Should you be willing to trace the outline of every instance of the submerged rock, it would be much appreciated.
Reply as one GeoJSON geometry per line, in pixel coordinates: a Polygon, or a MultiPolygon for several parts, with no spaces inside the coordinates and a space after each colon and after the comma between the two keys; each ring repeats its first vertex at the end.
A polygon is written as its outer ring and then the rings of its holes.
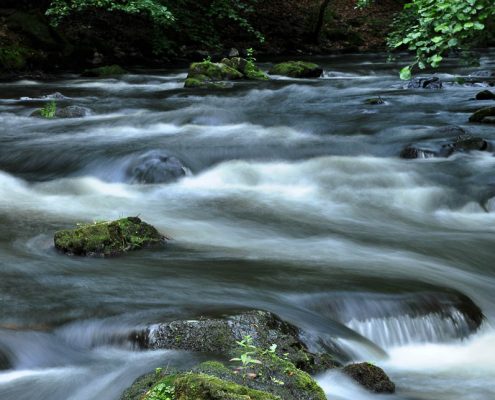
{"type": "Polygon", "coordinates": [[[409,145],[402,150],[401,151],[399,155],[400,158],[407,159],[416,159],[431,158],[436,156],[436,153],[432,151],[418,148],[414,146],[409,145]]]}
{"type": "Polygon", "coordinates": [[[109,66],[104,66],[85,70],[82,74],[83,77],[90,77],[101,78],[114,77],[124,75],[128,72],[118,65],[111,65],[109,66]]]}
{"type": "Polygon", "coordinates": [[[140,157],[129,166],[127,173],[133,183],[144,183],[148,184],[163,183],[169,183],[177,180],[187,174],[188,170],[182,163],[180,160],[175,157],[156,151],[152,151],[140,157]]]}
{"type": "Polygon", "coordinates": [[[54,240],[55,247],[59,250],[69,255],[88,256],[115,256],[130,251],[149,247],[163,245],[165,238],[154,227],[142,221],[137,217],[127,217],[115,221],[107,222],[99,222],[92,224],[83,225],[75,229],[63,230],[55,233],[54,240]]]}
{"type": "Polygon", "coordinates": [[[491,117],[495,117],[495,107],[487,107],[489,108],[484,108],[477,111],[470,116],[469,121],[470,122],[487,123],[491,123],[495,122],[491,120],[491,117]]]}
{"type": "Polygon", "coordinates": [[[4,354],[0,347],[0,371],[9,369],[12,367],[9,359],[6,354],[4,354]]]}
{"type": "Polygon", "coordinates": [[[407,88],[412,89],[420,88],[427,89],[440,89],[444,86],[443,85],[442,81],[437,77],[416,77],[409,81],[407,88]]]}
{"type": "Polygon", "coordinates": [[[369,98],[365,100],[364,101],[365,104],[372,105],[381,105],[386,103],[382,97],[375,97],[373,98],[369,98]]]}
{"type": "Polygon", "coordinates": [[[475,99],[478,100],[495,100],[495,93],[492,92],[488,90],[484,90],[476,94],[475,99]]]}
{"type": "Polygon", "coordinates": [[[277,346],[277,354],[281,355],[285,354],[288,360],[304,371],[315,372],[331,368],[334,364],[328,355],[311,353],[299,338],[299,332],[298,328],[280,319],[274,314],[263,311],[250,311],[244,313],[231,316],[224,319],[214,318],[202,318],[195,320],[182,320],[159,324],[139,334],[138,339],[142,347],[154,349],[177,349],[221,354],[230,357],[235,355],[239,347],[238,342],[247,336],[253,337],[253,345],[259,348],[267,349],[274,344],[277,346]]]}
{"type": "Polygon", "coordinates": [[[75,106],[68,106],[59,108],[55,106],[52,113],[44,116],[42,110],[44,109],[38,109],[34,111],[30,114],[31,117],[35,117],[48,119],[59,118],[65,119],[70,118],[82,118],[91,114],[91,110],[89,108],[73,105],[75,106]]]}
{"type": "Polygon", "coordinates": [[[296,78],[316,78],[320,77],[323,73],[323,69],[316,64],[308,62],[300,61],[290,61],[277,64],[272,67],[269,72],[270,75],[279,75],[296,78]]]}
{"type": "Polygon", "coordinates": [[[379,393],[395,393],[395,385],[381,368],[369,363],[358,363],[356,364],[351,364],[344,367],[342,371],[361,385],[372,392],[379,393]]]}
{"type": "Polygon", "coordinates": [[[459,153],[466,153],[472,151],[493,151],[493,145],[483,138],[474,136],[469,134],[461,134],[451,141],[440,145],[437,149],[433,150],[429,148],[422,148],[417,145],[409,145],[400,152],[400,157],[406,159],[428,158],[435,157],[449,157],[452,155],[459,153]]]}
{"type": "Polygon", "coordinates": [[[185,82],[185,88],[221,88],[226,87],[220,83],[223,81],[228,81],[241,79],[245,76],[242,73],[228,65],[221,63],[214,63],[210,61],[204,61],[202,62],[190,64],[189,72],[185,82]]]}

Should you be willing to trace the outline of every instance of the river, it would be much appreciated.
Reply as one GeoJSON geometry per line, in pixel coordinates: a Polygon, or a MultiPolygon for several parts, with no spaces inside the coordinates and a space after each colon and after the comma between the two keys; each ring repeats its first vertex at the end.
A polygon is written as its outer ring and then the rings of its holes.
{"type": "MultiPolygon", "coordinates": [[[[495,142],[494,126],[467,123],[469,114],[483,105],[470,99],[483,88],[448,84],[441,90],[406,90],[397,76],[398,64],[389,64],[381,54],[339,56],[316,59],[325,68],[325,76],[317,80],[275,79],[267,83],[245,82],[223,91],[182,90],[185,70],[141,71],[116,79],[94,80],[67,75],[48,82],[25,80],[0,85],[0,361],[11,365],[0,373],[0,400],[117,400],[134,379],[162,364],[192,366],[202,355],[173,351],[138,351],[126,338],[131,330],[157,322],[245,308],[270,310],[319,338],[338,343],[349,359],[371,361],[384,368],[398,387],[388,399],[443,400],[495,400],[495,387],[491,382],[495,373],[495,281],[493,244],[495,231],[495,157],[489,152],[474,152],[443,158],[404,160],[397,156],[407,144],[421,142],[433,145],[446,138],[437,129],[454,124],[495,142]],[[173,239],[164,250],[147,250],[109,259],[66,257],[53,249],[53,232],[80,223],[137,215],[173,239]],[[187,167],[187,175],[172,183],[137,184],[132,168],[148,158],[173,156],[187,167]],[[93,110],[86,118],[45,120],[28,116],[45,102],[39,97],[56,92],[68,97],[59,104],[76,104],[93,110]],[[442,313],[458,293],[468,296],[483,310],[486,320],[477,332],[469,335],[463,315],[442,313]],[[386,104],[365,106],[364,99],[382,95],[386,104]],[[435,313],[427,310],[440,302],[445,309],[435,313]],[[360,335],[347,335],[347,327],[360,335]]],[[[331,399],[354,400],[383,398],[366,392],[337,372],[331,371],[316,377],[331,399]]],[[[440,77],[446,78],[474,71],[447,64],[440,77]]],[[[493,52],[483,55],[480,69],[495,69],[493,52]]]]}

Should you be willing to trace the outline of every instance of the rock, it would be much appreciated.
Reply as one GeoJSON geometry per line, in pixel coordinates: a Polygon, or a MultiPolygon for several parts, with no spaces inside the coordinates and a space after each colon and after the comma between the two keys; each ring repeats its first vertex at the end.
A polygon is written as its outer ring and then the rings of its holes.
{"type": "Polygon", "coordinates": [[[221,60],[221,64],[222,63],[242,73],[243,73],[244,70],[248,62],[246,59],[239,57],[234,57],[232,58],[225,58],[221,60]]]}
{"type": "Polygon", "coordinates": [[[383,98],[379,97],[375,97],[373,98],[369,98],[364,101],[365,104],[372,105],[378,105],[385,104],[385,102],[383,98]]]}
{"type": "Polygon", "coordinates": [[[323,73],[323,69],[316,64],[302,61],[290,61],[277,64],[272,67],[269,72],[270,75],[279,75],[291,77],[296,78],[316,78],[320,77],[323,73]]]}
{"type": "Polygon", "coordinates": [[[54,244],[57,249],[69,255],[86,256],[115,256],[129,251],[156,246],[163,245],[165,238],[152,226],[142,221],[137,217],[127,217],[115,221],[107,222],[98,222],[81,226],[75,229],[64,230],[56,232],[54,236],[54,244]]]}
{"type": "Polygon", "coordinates": [[[6,354],[3,353],[0,347],[0,371],[10,369],[12,366],[9,359],[6,354]]]}
{"type": "Polygon", "coordinates": [[[438,150],[434,151],[427,149],[423,149],[417,146],[410,145],[404,148],[400,153],[400,157],[406,159],[428,158],[435,157],[448,157],[456,153],[464,153],[472,151],[492,151],[493,149],[491,144],[481,137],[476,137],[469,134],[461,134],[452,141],[442,145],[438,150]]]}
{"type": "Polygon", "coordinates": [[[442,146],[442,155],[447,157],[453,154],[458,152],[481,151],[488,151],[492,149],[488,142],[484,139],[480,137],[476,137],[468,134],[464,134],[457,137],[453,143],[447,144],[442,146]]]}
{"type": "Polygon", "coordinates": [[[228,54],[228,56],[229,58],[238,57],[240,56],[240,54],[238,50],[234,48],[231,48],[228,54]]]}
{"type": "Polygon", "coordinates": [[[418,77],[414,78],[408,83],[407,88],[412,89],[420,88],[427,89],[440,89],[444,86],[443,85],[442,81],[437,77],[418,77]]]}
{"type": "Polygon", "coordinates": [[[222,81],[228,81],[241,79],[245,76],[240,72],[226,64],[220,63],[214,63],[210,61],[204,61],[202,62],[190,64],[189,72],[185,84],[185,88],[221,88],[226,86],[216,84],[222,81]]]}
{"type": "Polygon", "coordinates": [[[220,354],[230,357],[235,355],[239,347],[238,342],[247,336],[253,337],[253,346],[267,350],[273,344],[277,344],[277,354],[281,355],[286,354],[287,359],[303,370],[312,373],[336,366],[328,355],[316,354],[311,353],[299,338],[299,330],[295,326],[283,321],[273,314],[265,311],[250,311],[241,314],[233,315],[223,319],[213,318],[202,318],[195,320],[180,320],[156,325],[145,331],[138,334],[138,340],[142,347],[154,349],[177,349],[220,354]]]}
{"type": "Polygon", "coordinates": [[[475,71],[468,75],[471,77],[484,78],[495,77],[495,71],[487,70],[483,70],[479,71],[475,71]]]}
{"type": "Polygon", "coordinates": [[[476,94],[475,100],[495,100],[495,93],[492,92],[488,90],[484,90],[476,94]]]}
{"type": "Polygon", "coordinates": [[[64,100],[68,98],[59,92],[55,92],[50,94],[42,96],[42,99],[51,100],[64,100]]]}
{"type": "Polygon", "coordinates": [[[89,115],[91,112],[88,108],[77,106],[66,106],[68,107],[58,108],[55,114],[56,118],[81,118],[89,115]]]}
{"type": "Polygon", "coordinates": [[[235,69],[243,74],[245,79],[252,80],[269,80],[269,77],[259,68],[252,62],[240,57],[236,57],[229,59],[225,58],[221,62],[235,69]]]}
{"type": "Polygon", "coordinates": [[[344,367],[342,371],[347,375],[352,378],[364,387],[369,390],[376,393],[395,393],[395,385],[382,369],[369,363],[358,363],[356,364],[351,364],[344,367]]]}
{"type": "Polygon", "coordinates": [[[487,107],[489,108],[484,108],[479,110],[472,114],[469,118],[469,122],[490,122],[489,120],[487,121],[484,120],[488,117],[494,117],[495,115],[495,107],[487,107]]]}
{"type": "Polygon", "coordinates": [[[239,361],[231,360],[232,364],[228,367],[219,362],[213,361],[205,362],[186,372],[161,372],[147,375],[138,379],[122,396],[121,400],[150,400],[160,398],[159,395],[173,392],[176,399],[215,400],[326,400],[324,392],[310,375],[298,369],[290,362],[279,357],[268,351],[250,348],[244,352],[240,350],[238,356],[246,353],[254,361],[241,368],[239,361]]]}
{"type": "Polygon", "coordinates": [[[132,183],[144,183],[148,184],[165,183],[173,182],[186,175],[188,170],[182,163],[180,160],[175,157],[164,154],[158,151],[152,151],[140,157],[134,162],[130,166],[127,171],[127,174],[130,178],[132,183]]]}
{"type": "Polygon", "coordinates": [[[405,159],[416,159],[431,158],[436,156],[435,152],[418,148],[413,146],[406,146],[400,153],[399,157],[405,159]]]}
{"type": "Polygon", "coordinates": [[[108,66],[104,66],[85,70],[82,74],[83,77],[89,77],[102,78],[115,77],[127,74],[127,71],[121,67],[117,65],[112,65],[108,66]]]}
{"type": "Polygon", "coordinates": [[[87,108],[78,106],[68,106],[60,108],[55,106],[54,113],[50,116],[43,116],[42,109],[36,110],[30,114],[31,117],[35,117],[48,119],[59,118],[81,118],[90,115],[91,111],[87,108]]]}

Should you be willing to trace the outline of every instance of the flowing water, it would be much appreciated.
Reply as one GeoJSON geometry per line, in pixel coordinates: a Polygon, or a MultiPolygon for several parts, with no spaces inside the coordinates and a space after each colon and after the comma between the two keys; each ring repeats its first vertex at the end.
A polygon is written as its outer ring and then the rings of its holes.
{"type": "MultiPolygon", "coordinates": [[[[139,351],[126,339],[131,330],[161,321],[254,308],[272,311],[305,330],[311,345],[338,348],[343,360],[369,360],[383,367],[397,384],[397,393],[388,399],[469,400],[495,399],[495,329],[495,280],[493,247],[495,231],[495,158],[491,153],[475,152],[444,158],[404,160],[397,157],[403,146],[420,141],[429,147],[453,137],[437,129],[455,124],[495,142],[494,127],[468,124],[467,117],[482,103],[470,100],[480,87],[448,85],[441,91],[405,90],[397,77],[398,64],[387,64],[383,55],[350,56],[319,59],[327,73],[319,80],[278,79],[264,83],[240,83],[225,91],[183,90],[184,70],[134,73],[120,79],[94,80],[65,75],[52,82],[21,81],[0,84],[0,370],[0,400],[116,400],[135,378],[163,364],[189,366],[201,359],[202,355],[172,351],[139,351]],[[63,256],[53,249],[53,232],[79,223],[138,215],[173,239],[164,250],[139,251],[119,258],[91,259],[63,256]],[[135,173],[142,162],[173,156],[184,164],[186,175],[173,183],[138,184],[135,173]],[[76,104],[93,110],[86,118],[43,120],[28,116],[45,102],[41,97],[57,91],[68,97],[58,105],[76,104]],[[487,319],[475,334],[466,315],[453,305],[462,293],[480,306],[487,319]],[[380,95],[387,101],[381,106],[364,105],[363,99],[380,95]]],[[[339,373],[332,371],[317,377],[331,399],[370,399],[382,397],[365,392],[339,373]]],[[[482,69],[495,68],[493,53],[481,57],[482,69]]],[[[443,78],[471,72],[447,66],[443,78]]]]}

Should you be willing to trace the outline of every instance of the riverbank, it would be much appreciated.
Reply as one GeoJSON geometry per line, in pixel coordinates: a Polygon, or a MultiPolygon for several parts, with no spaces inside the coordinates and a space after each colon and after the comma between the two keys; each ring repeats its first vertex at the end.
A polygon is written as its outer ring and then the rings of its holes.
{"type": "MultiPolygon", "coordinates": [[[[385,49],[385,40],[391,21],[400,8],[397,2],[392,0],[381,2],[363,11],[354,9],[353,5],[346,1],[334,1],[325,14],[319,38],[314,37],[314,26],[319,10],[319,1],[270,2],[260,5],[249,16],[254,31],[262,33],[264,37],[263,43],[251,35],[246,35],[236,21],[225,20],[220,27],[209,28],[219,31],[203,33],[212,36],[211,40],[170,31],[170,38],[158,52],[153,46],[153,35],[149,22],[140,15],[132,16],[116,13],[80,13],[55,27],[45,13],[49,2],[32,2],[28,1],[7,3],[0,8],[0,79],[27,78],[49,78],[52,73],[71,72],[79,73],[88,68],[105,65],[118,64],[124,67],[160,68],[186,64],[192,61],[201,61],[208,57],[218,60],[229,54],[231,48],[237,48],[245,57],[247,48],[254,48],[259,58],[279,56],[297,57],[344,52],[379,50],[385,49]]],[[[190,20],[187,25],[174,27],[179,30],[205,29],[201,20],[190,20]]]]}

